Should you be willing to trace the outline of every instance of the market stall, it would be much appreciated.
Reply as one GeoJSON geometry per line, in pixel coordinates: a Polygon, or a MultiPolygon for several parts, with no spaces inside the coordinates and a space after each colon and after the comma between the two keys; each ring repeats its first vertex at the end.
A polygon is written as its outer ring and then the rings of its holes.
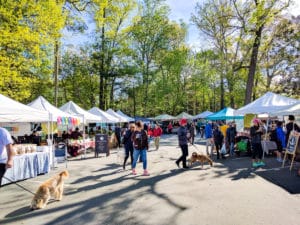
{"type": "MultiPolygon", "coordinates": [[[[15,145],[14,147],[16,154],[14,157],[14,164],[13,168],[7,170],[3,179],[2,184],[10,183],[12,181],[16,181],[34,177],[42,173],[48,173],[50,169],[50,152],[48,148],[39,148],[35,145],[15,145]],[[39,149],[42,152],[38,152],[39,149]],[[6,176],[9,179],[5,179],[6,176]]],[[[30,107],[9,98],[0,94],[0,126],[5,128],[11,132],[18,130],[17,123],[44,122],[49,122],[49,113],[36,109],[30,107]]]]}

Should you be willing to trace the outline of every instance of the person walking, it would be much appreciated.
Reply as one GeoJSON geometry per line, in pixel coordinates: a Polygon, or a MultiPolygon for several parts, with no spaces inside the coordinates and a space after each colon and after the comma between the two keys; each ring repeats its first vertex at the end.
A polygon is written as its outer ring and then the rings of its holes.
{"type": "Polygon", "coordinates": [[[265,166],[265,163],[262,161],[263,151],[261,143],[262,139],[262,136],[264,132],[263,128],[260,124],[260,120],[256,118],[254,118],[252,122],[253,122],[253,126],[250,128],[250,132],[252,149],[252,166],[254,167],[265,166]]]}
{"type": "Polygon", "coordinates": [[[116,124],[115,129],[114,130],[117,141],[117,147],[120,148],[121,146],[121,130],[120,126],[116,124]]]}
{"type": "Polygon", "coordinates": [[[153,133],[155,148],[157,151],[159,148],[160,136],[162,135],[162,131],[161,127],[157,124],[155,124],[155,128],[153,129],[153,133]]]}
{"type": "Polygon", "coordinates": [[[277,149],[276,153],[277,157],[277,161],[281,163],[283,161],[282,158],[282,152],[285,147],[286,149],[286,139],[285,141],[286,136],[285,132],[283,130],[283,125],[282,121],[278,121],[277,123],[276,134],[276,139],[277,149]]]}
{"type": "MultiPolygon", "coordinates": [[[[220,153],[219,153],[221,149],[223,143],[224,137],[221,131],[220,130],[218,125],[216,125],[213,130],[213,135],[214,143],[216,148],[217,154],[217,159],[221,158],[220,157],[220,153]]],[[[224,160],[225,156],[224,153],[223,155],[222,153],[221,155],[224,160]]]]}
{"type": "Polygon", "coordinates": [[[286,139],[285,137],[286,147],[289,140],[290,134],[294,132],[300,132],[300,129],[298,125],[297,124],[296,122],[295,124],[295,116],[293,115],[289,115],[288,118],[289,122],[286,125],[286,139]]]}
{"type": "Polygon", "coordinates": [[[190,128],[189,127],[190,138],[190,142],[193,146],[194,143],[195,135],[196,130],[195,132],[195,126],[194,122],[192,122],[190,128]]]}
{"type": "Polygon", "coordinates": [[[187,124],[187,120],[185,119],[181,119],[180,122],[180,126],[177,133],[178,135],[178,139],[179,145],[181,149],[182,155],[177,159],[175,163],[179,169],[181,167],[179,165],[181,161],[182,163],[182,168],[189,168],[186,164],[186,159],[188,155],[188,143],[187,130],[186,126],[187,124]]]}
{"type": "Polygon", "coordinates": [[[212,157],[213,155],[213,150],[214,146],[213,141],[213,137],[212,122],[210,121],[206,124],[205,128],[205,132],[206,144],[206,152],[208,156],[212,157]],[[208,148],[210,147],[207,146],[210,146],[211,150],[209,154],[208,148]]]}
{"type": "Polygon", "coordinates": [[[229,147],[229,152],[230,156],[234,156],[234,152],[235,138],[237,134],[236,128],[234,123],[232,122],[228,124],[230,125],[229,126],[226,131],[226,138],[227,144],[229,147]]]}
{"type": "Polygon", "coordinates": [[[141,121],[137,121],[136,124],[136,128],[131,137],[133,144],[133,150],[134,148],[133,154],[132,173],[134,175],[136,175],[136,166],[138,158],[140,157],[143,163],[143,170],[144,168],[143,176],[148,176],[150,175],[147,170],[147,150],[149,149],[148,142],[148,137],[146,132],[143,128],[143,124],[141,121]]]}
{"type": "Polygon", "coordinates": [[[13,141],[9,132],[4,128],[0,127],[0,186],[1,188],[2,180],[2,179],[6,171],[6,169],[14,167],[13,166],[13,158],[14,154],[13,149],[12,143],[13,145],[13,141]],[[5,150],[6,148],[6,152],[5,150]]]}
{"type": "Polygon", "coordinates": [[[126,130],[124,135],[123,136],[123,141],[125,152],[125,156],[123,164],[123,169],[125,170],[127,159],[128,161],[128,159],[130,155],[131,162],[131,166],[132,168],[133,158],[133,143],[131,138],[133,133],[135,129],[135,125],[133,123],[129,125],[129,129],[126,130]]]}

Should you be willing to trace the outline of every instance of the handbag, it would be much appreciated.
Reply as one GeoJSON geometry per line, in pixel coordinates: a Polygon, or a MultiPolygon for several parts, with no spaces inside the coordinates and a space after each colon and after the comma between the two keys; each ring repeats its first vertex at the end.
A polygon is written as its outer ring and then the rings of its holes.
{"type": "Polygon", "coordinates": [[[221,152],[220,150],[221,154],[225,155],[227,152],[226,148],[226,144],[224,142],[221,148],[221,152]]]}

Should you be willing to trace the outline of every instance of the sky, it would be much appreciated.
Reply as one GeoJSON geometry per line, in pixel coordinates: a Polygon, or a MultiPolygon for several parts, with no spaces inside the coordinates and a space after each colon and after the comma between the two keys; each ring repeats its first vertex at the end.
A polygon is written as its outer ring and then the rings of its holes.
{"type": "MultiPolygon", "coordinates": [[[[169,17],[172,20],[179,22],[180,18],[181,19],[188,25],[188,32],[186,40],[188,45],[194,49],[196,50],[201,48],[204,44],[204,40],[202,39],[201,38],[199,30],[197,29],[195,25],[194,26],[190,20],[191,16],[191,15],[195,13],[195,7],[197,2],[200,2],[204,0],[165,0],[165,4],[169,5],[171,11],[169,17]]],[[[66,45],[70,45],[70,43],[82,44],[88,40],[88,38],[84,37],[79,37],[76,35],[66,34],[64,38],[64,42],[66,45]],[[76,39],[75,41],[73,40],[76,39]]],[[[293,0],[295,1],[295,5],[294,6],[289,8],[287,11],[295,16],[300,15],[300,0],[293,0]]],[[[84,34],[87,35],[89,34],[84,34]]]]}
{"type": "MultiPolygon", "coordinates": [[[[195,13],[195,7],[197,2],[201,2],[203,0],[166,0],[166,4],[170,6],[171,12],[169,18],[178,22],[181,18],[189,27],[188,32],[187,43],[192,47],[197,48],[195,49],[201,48],[202,45],[203,47],[203,39],[201,42],[201,38],[198,28],[190,22],[191,15],[195,13]]],[[[294,0],[295,4],[287,10],[290,13],[295,16],[300,15],[300,0],[294,0]]]]}

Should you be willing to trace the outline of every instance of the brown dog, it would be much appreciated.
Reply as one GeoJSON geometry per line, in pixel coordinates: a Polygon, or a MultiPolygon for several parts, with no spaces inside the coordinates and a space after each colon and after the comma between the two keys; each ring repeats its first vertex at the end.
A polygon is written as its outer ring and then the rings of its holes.
{"type": "Polygon", "coordinates": [[[33,198],[31,204],[30,208],[33,210],[35,209],[39,209],[44,208],[47,204],[51,197],[54,197],[54,199],[60,201],[62,198],[64,187],[64,179],[68,178],[69,174],[67,170],[66,170],[54,176],[46,181],[40,185],[33,198]]]}
{"type": "Polygon", "coordinates": [[[201,154],[196,153],[198,152],[193,152],[192,155],[189,160],[190,164],[190,167],[194,162],[199,161],[201,164],[202,169],[203,169],[203,165],[206,161],[207,162],[211,165],[209,166],[213,166],[213,162],[210,158],[209,156],[201,154]]]}

